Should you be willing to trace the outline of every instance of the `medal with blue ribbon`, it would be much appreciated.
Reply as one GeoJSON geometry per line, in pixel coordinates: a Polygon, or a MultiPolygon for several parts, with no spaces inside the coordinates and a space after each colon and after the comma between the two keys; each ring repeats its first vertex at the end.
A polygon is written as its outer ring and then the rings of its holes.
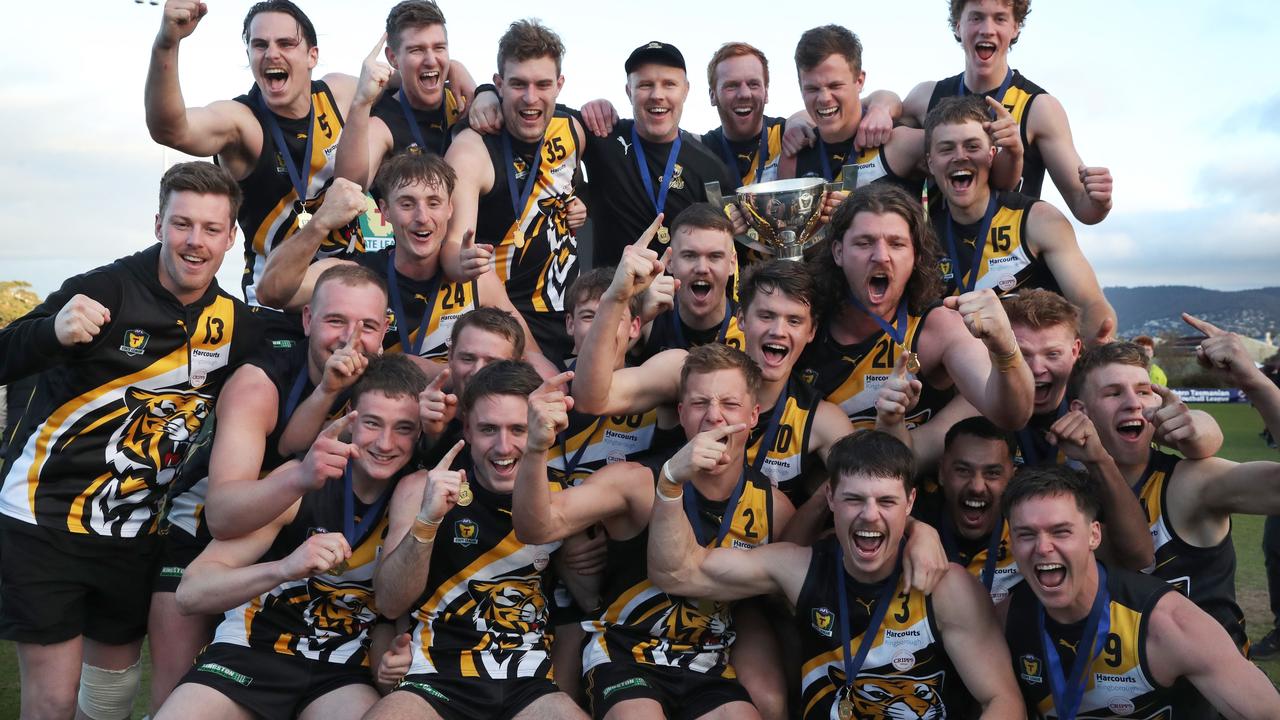
{"type": "MultiPolygon", "coordinates": [[[[631,133],[634,156],[647,194],[655,209],[655,217],[663,212],[672,180],[673,173],[682,143],[681,135],[678,131],[669,151],[663,174],[659,179],[661,187],[656,189],[644,154],[643,146],[634,122],[632,123],[631,133]]],[[[657,232],[657,238],[664,245],[670,243],[670,230],[665,226],[660,226],[657,232]]]]}
{"type": "MultiPolygon", "coordinates": [[[[382,510],[395,488],[395,482],[389,482],[377,499],[367,507],[358,525],[355,520],[355,505],[356,497],[354,492],[351,461],[349,459],[344,471],[343,486],[343,533],[353,554],[362,541],[366,538],[382,515],[382,510]]],[[[334,576],[342,576],[349,568],[349,562],[344,560],[328,570],[326,574],[334,576]]]]}
{"type": "Polygon", "coordinates": [[[856,654],[851,655],[852,648],[847,595],[846,569],[843,564],[843,545],[836,543],[836,568],[838,583],[839,622],[841,633],[841,652],[845,677],[845,696],[837,704],[837,715],[842,720],[848,720],[853,717],[854,706],[850,699],[856,679],[874,643],[874,637],[878,635],[892,597],[895,593],[902,570],[902,553],[905,546],[905,538],[900,542],[894,568],[881,589],[867,626],[861,638],[856,654]]]}
{"type": "MultiPolygon", "coordinates": [[[[995,193],[991,193],[982,219],[974,239],[974,248],[968,268],[954,267],[955,278],[948,284],[961,293],[971,292],[977,284],[981,260],[988,243],[988,236],[998,205],[995,193]]],[[[960,259],[956,238],[956,223],[948,205],[945,209],[947,216],[947,229],[945,237],[948,252],[953,262],[958,263],[960,259]]]]}
{"type": "Polygon", "coordinates": [[[1098,588],[1077,648],[1070,676],[1064,676],[1061,659],[1054,642],[1046,630],[1044,606],[1038,603],[1038,628],[1057,719],[1062,720],[1075,720],[1088,685],[1089,667],[1105,645],[1110,625],[1110,598],[1107,586],[1107,572],[1101,563],[1097,563],[1098,588]]]}
{"type": "Polygon", "coordinates": [[[397,274],[394,263],[396,249],[393,247],[389,250],[386,271],[389,300],[394,314],[401,343],[402,352],[410,356],[419,356],[427,333],[427,328],[443,278],[443,271],[439,270],[430,282],[424,298],[426,305],[415,336],[411,336],[407,329],[407,317],[399,290],[397,274]]]}
{"type": "MultiPolygon", "coordinates": [[[[398,94],[398,101],[407,124],[413,137],[415,145],[423,152],[427,152],[427,145],[416,115],[407,98],[407,94],[402,87],[398,94]]],[[[438,154],[443,156],[447,147],[449,136],[448,127],[443,131],[438,154]]],[[[442,119],[444,114],[442,109],[441,113],[442,119]]]]}
{"type": "Polygon", "coordinates": [[[521,224],[523,220],[524,208],[536,185],[542,158],[541,146],[543,141],[538,142],[533,155],[532,163],[527,166],[527,173],[523,187],[519,186],[515,166],[510,133],[503,129],[501,136],[506,173],[506,179],[515,218],[514,244],[517,249],[523,248],[526,240],[521,224]]]}
{"type": "Polygon", "coordinates": [[[286,169],[297,197],[297,225],[300,230],[310,221],[311,215],[306,209],[305,205],[310,178],[314,118],[315,114],[314,103],[311,103],[307,121],[306,140],[303,155],[303,167],[300,169],[295,162],[275,115],[268,107],[260,92],[257,97],[258,103],[286,169]]]}
{"type": "Polygon", "coordinates": [[[770,418],[764,434],[761,440],[755,459],[750,465],[757,471],[762,471],[767,455],[773,448],[779,428],[782,417],[785,413],[786,406],[790,393],[790,380],[789,377],[771,412],[770,418]]]}
{"type": "Polygon", "coordinates": [[[717,533],[713,538],[704,531],[704,524],[701,520],[701,505],[696,488],[690,487],[683,494],[683,507],[689,521],[700,544],[705,547],[719,547],[730,530],[736,509],[746,484],[746,473],[745,468],[726,504],[717,533]]]}

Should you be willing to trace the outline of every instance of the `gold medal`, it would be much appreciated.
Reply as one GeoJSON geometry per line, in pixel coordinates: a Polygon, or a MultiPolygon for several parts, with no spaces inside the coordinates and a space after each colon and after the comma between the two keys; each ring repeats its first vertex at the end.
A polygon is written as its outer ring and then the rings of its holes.
{"type": "Polygon", "coordinates": [[[517,249],[521,249],[525,246],[526,239],[523,231],[518,229],[514,231],[513,238],[513,243],[517,249]]]}
{"type": "Polygon", "coordinates": [[[327,575],[334,576],[341,576],[349,570],[349,563],[345,560],[330,568],[326,573],[327,575]]]}
{"type": "Polygon", "coordinates": [[[848,698],[839,700],[837,708],[837,713],[840,720],[851,720],[854,714],[854,707],[852,702],[848,698]]]}
{"type": "Polygon", "coordinates": [[[468,482],[465,481],[460,484],[458,491],[458,496],[457,505],[464,507],[468,506],[473,502],[474,496],[468,482]]]}
{"type": "Polygon", "coordinates": [[[297,213],[297,225],[300,230],[308,224],[312,217],[311,213],[304,211],[297,213]]]}
{"type": "Polygon", "coordinates": [[[670,243],[671,238],[669,229],[664,226],[660,226],[657,231],[656,235],[659,242],[665,245],[670,243]]]}
{"type": "Polygon", "coordinates": [[[906,371],[912,374],[918,374],[921,369],[921,365],[917,353],[908,351],[906,361],[906,371]]]}

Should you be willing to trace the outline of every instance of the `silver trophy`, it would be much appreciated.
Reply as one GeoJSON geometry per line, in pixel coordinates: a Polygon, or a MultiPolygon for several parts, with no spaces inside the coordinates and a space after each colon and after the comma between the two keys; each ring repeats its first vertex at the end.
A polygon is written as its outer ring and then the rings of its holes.
{"type": "MultiPolygon", "coordinates": [[[[819,178],[798,178],[751,184],[738,188],[735,198],[729,201],[737,206],[748,227],[746,235],[736,236],[738,241],[764,253],[783,259],[798,261],[802,260],[806,249],[826,238],[827,228],[818,221],[827,192],[843,190],[850,185],[849,177],[856,178],[856,166],[847,166],[843,169],[846,174],[844,183],[828,183],[819,178]]],[[[713,203],[720,203],[721,194],[718,183],[707,183],[708,199],[713,203]]]]}

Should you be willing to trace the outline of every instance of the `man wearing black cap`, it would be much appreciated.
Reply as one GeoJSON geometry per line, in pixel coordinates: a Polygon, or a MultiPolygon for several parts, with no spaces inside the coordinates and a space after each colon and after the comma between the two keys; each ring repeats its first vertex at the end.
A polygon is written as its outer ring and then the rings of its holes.
{"type": "Polygon", "coordinates": [[[596,229],[594,266],[617,264],[624,247],[638,237],[660,212],[664,214],[664,224],[650,246],[661,255],[671,238],[665,226],[688,205],[707,201],[704,183],[717,180],[726,193],[739,186],[739,181],[713,152],[699,142],[696,136],[678,128],[689,87],[684,57],[675,46],[654,40],[634,50],[626,61],[627,94],[632,104],[634,120],[620,120],[604,139],[588,133],[586,161],[590,175],[593,201],[590,206],[596,229]]]}

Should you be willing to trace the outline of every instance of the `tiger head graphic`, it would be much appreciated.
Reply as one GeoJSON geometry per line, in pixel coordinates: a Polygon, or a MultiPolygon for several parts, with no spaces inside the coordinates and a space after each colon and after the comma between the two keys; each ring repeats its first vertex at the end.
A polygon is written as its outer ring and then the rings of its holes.
{"type": "Polygon", "coordinates": [[[670,611],[662,615],[652,629],[652,635],[665,638],[676,644],[726,646],[732,642],[733,634],[729,629],[729,604],[720,602],[709,601],[679,600],[673,597],[670,611]]]}
{"type": "Polygon", "coordinates": [[[119,492],[122,496],[167,482],[211,412],[212,405],[207,397],[197,393],[176,391],[152,392],[136,388],[128,388],[125,393],[125,404],[129,414],[110,445],[112,465],[122,480],[119,492]]]}
{"type": "Polygon", "coordinates": [[[314,576],[309,582],[308,593],[310,600],[304,613],[309,625],[318,637],[328,637],[345,641],[361,633],[377,619],[373,606],[373,597],[370,589],[360,584],[332,584],[314,576]]]}
{"type": "Polygon", "coordinates": [[[503,577],[490,580],[471,580],[468,585],[468,590],[475,604],[472,616],[477,630],[493,634],[500,643],[504,636],[519,645],[522,635],[544,632],[547,622],[546,602],[542,592],[540,579],[536,577],[503,577]]]}
{"type": "Polygon", "coordinates": [[[828,678],[838,689],[832,707],[847,696],[853,701],[855,711],[854,716],[866,720],[939,720],[945,717],[945,708],[942,697],[943,670],[924,677],[914,677],[903,675],[883,675],[859,674],[850,693],[844,683],[845,677],[843,670],[833,666],[828,666],[828,678]]]}

